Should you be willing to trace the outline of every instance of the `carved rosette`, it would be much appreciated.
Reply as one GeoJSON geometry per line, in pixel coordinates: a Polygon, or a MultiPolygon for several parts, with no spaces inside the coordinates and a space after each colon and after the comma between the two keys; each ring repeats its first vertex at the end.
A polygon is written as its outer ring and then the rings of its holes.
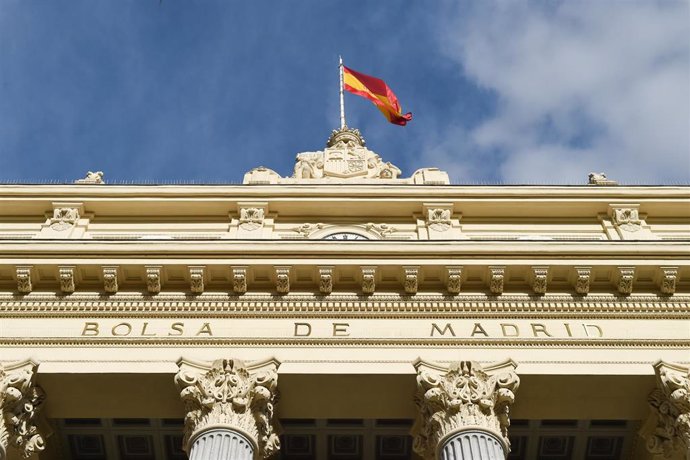
{"type": "Polygon", "coordinates": [[[104,288],[105,292],[112,294],[118,292],[118,282],[117,267],[103,267],[103,278],[104,288]]]}
{"type": "Polygon", "coordinates": [[[447,281],[446,285],[447,291],[451,294],[457,294],[461,292],[462,267],[447,267],[447,281]]]}
{"type": "Polygon", "coordinates": [[[657,387],[650,395],[648,401],[651,407],[653,415],[656,419],[656,426],[647,433],[647,448],[651,453],[660,454],[665,458],[681,458],[683,452],[690,457],[690,368],[661,361],[655,365],[657,387]]]}
{"type": "Polygon", "coordinates": [[[404,277],[405,275],[404,284],[404,289],[407,294],[413,294],[417,293],[418,287],[418,275],[419,271],[418,267],[404,267],[404,277]]]}
{"type": "Polygon", "coordinates": [[[75,290],[75,271],[74,267],[59,267],[59,278],[61,291],[64,293],[73,293],[75,290]]]}
{"type": "Polygon", "coordinates": [[[29,266],[23,267],[17,267],[16,270],[17,288],[20,293],[29,293],[32,291],[31,268],[33,268],[29,266]]]}
{"type": "Polygon", "coordinates": [[[331,294],[333,287],[333,267],[319,267],[319,289],[321,293],[326,294],[331,294]]]}
{"type": "Polygon", "coordinates": [[[0,365],[0,408],[2,415],[0,422],[0,457],[4,457],[3,453],[10,446],[17,447],[25,459],[45,449],[44,439],[38,428],[38,418],[45,396],[41,388],[35,384],[35,379],[37,364],[30,360],[10,366],[4,369],[0,365]]]}
{"type": "Polygon", "coordinates": [[[498,295],[503,293],[504,283],[505,267],[491,266],[493,267],[489,267],[489,287],[492,294],[498,295]]]}
{"type": "Polygon", "coordinates": [[[239,432],[252,441],[258,453],[257,458],[268,458],[280,449],[279,426],[274,414],[274,405],[276,401],[277,377],[277,369],[280,363],[272,359],[264,362],[245,364],[240,360],[225,359],[214,361],[211,365],[183,360],[177,363],[180,369],[174,378],[186,411],[185,421],[184,450],[189,453],[194,442],[198,436],[211,429],[225,428],[239,432]]]}
{"type": "Polygon", "coordinates": [[[362,279],[362,292],[365,294],[373,294],[375,291],[375,279],[376,267],[361,267],[362,279]]]}
{"type": "Polygon", "coordinates": [[[233,291],[238,294],[246,293],[247,289],[247,267],[232,267],[233,285],[233,291]]]}
{"type": "Polygon", "coordinates": [[[591,267],[575,267],[575,279],[574,284],[576,292],[581,295],[585,295],[589,293],[590,285],[591,271],[591,267]]]}
{"type": "Polygon", "coordinates": [[[449,436],[468,429],[482,429],[492,434],[502,441],[505,453],[509,452],[508,427],[510,425],[509,410],[515,399],[515,394],[519,386],[519,378],[514,371],[516,364],[510,360],[484,369],[477,363],[466,361],[453,363],[447,368],[419,360],[414,364],[417,371],[417,391],[415,397],[418,414],[413,431],[415,452],[426,460],[436,459],[436,453],[449,436]]]}

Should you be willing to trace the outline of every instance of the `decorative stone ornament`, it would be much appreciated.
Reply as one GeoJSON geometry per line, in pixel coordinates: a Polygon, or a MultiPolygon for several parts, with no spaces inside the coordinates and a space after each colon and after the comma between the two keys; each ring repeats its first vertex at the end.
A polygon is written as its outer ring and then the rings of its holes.
{"type": "Polygon", "coordinates": [[[103,177],[104,177],[104,173],[101,171],[91,172],[93,171],[88,171],[84,179],[78,179],[73,182],[76,184],[84,184],[97,185],[101,185],[105,184],[103,177]]]}
{"type": "Polygon", "coordinates": [[[639,215],[638,206],[633,207],[621,208],[613,208],[611,216],[614,225],[620,227],[624,230],[630,232],[635,232],[640,230],[641,226],[641,222],[639,215]]]}
{"type": "Polygon", "coordinates": [[[489,287],[492,294],[498,295],[503,293],[504,283],[505,267],[499,266],[489,266],[489,287]]]}
{"type": "Polygon", "coordinates": [[[244,294],[247,290],[247,266],[237,266],[232,268],[232,275],[233,291],[237,294],[244,294]]]}
{"type": "MultiPolygon", "coordinates": [[[[445,443],[453,440],[453,436],[467,430],[485,432],[491,437],[496,439],[500,445],[504,459],[509,451],[508,428],[510,424],[509,415],[510,408],[514,402],[520,379],[514,371],[516,364],[509,360],[483,369],[478,363],[467,361],[452,363],[448,368],[418,359],[414,364],[417,374],[417,391],[415,397],[418,414],[412,433],[414,437],[413,449],[425,460],[435,460],[445,443]]],[[[495,458],[478,456],[473,458],[495,458]]]]}
{"type": "Polygon", "coordinates": [[[290,281],[289,277],[290,273],[290,266],[275,266],[276,289],[279,294],[285,294],[289,293],[290,289],[290,281]]]}
{"type": "Polygon", "coordinates": [[[617,288],[619,293],[624,295],[628,295],[632,293],[635,269],[634,267],[618,267],[618,275],[617,288]]]}
{"type": "Polygon", "coordinates": [[[450,266],[446,267],[447,275],[446,287],[448,292],[451,294],[456,294],[460,293],[461,289],[461,285],[462,273],[463,267],[459,266],[450,266]]]}
{"type": "Polygon", "coordinates": [[[428,208],[426,218],[427,226],[432,229],[439,232],[444,232],[450,229],[451,225],[451,216],[452,210],[448,208],[428,208]]]}
{"type": "Polygon", "coordinates": [[[333,289],[333,267],[319,267],[319,289],[322,294],[330,294],[333,289]]]}
{"type": "Polygon", "coordinates": [[[256,230],[262,227],[264,222],[265,214],[265,210],[262,208],[255,208],[241,208],[240,213],[239,226],[244,230],[251,231],[256,230]]]}
{"type": "Polygon", "coordinates": [[[106,293],[112,294],[118,292],[118,268],[114,266],[103,267],[103,277],[104,289],[106,293]]]}
{"type": "Polygon", "coordinates": [[[272,358],[266,361],[246,364],[239,360],[229,359],[217,360],[210,364],[181,359],[178,363],[179,371],[174,378],[186,410],[183,449],[193,458],[206,458],[192,454],[195,442],[209,432],[223,431],[227,434],[240,434],[236,442],[241,446],[243,439],[251,444],[254,455],[241,458],[268,458],[280,449],[279,426],[274,414],[274,408],[278,379],[277,370],[280,363],[272,358]]]}
{"type": "Polygon", "coordinates": [[[0,411],[2,415],[0,422],[0,459],[7,459],[7,447],[11,446],[19,450],[25,459],[45,449],[44,436],[39,432],[38,419],[45,397],[41,388],[34,383],[38,364],[30,360],[29,360],[4,367],[0,365],[0,411]]]}
{"type": "Polygon", "coordinates": [[[677,267],[660,267],[659,286],[662,293],[667,295],[671,295],[675,293],[677,277],[678,269],[677,267]]]}
{"type": "Polygon", "coordinates": [[[16,266],[16,272],[17,288],[20,293],[30,293],[33,287],[31,278],[32,272],[32,266],[16,266]]]}
{"type": "Polygon", "coordinates": [[[589,173],[588,180],[588,185],[598,185],[603,186],[618,185],[618,182],[607,178],[606,174],[602,172],[598,173],[593,172],[589,173]]]}
{"type": "Polygon", "coordinates": [[[397,229],[387,224],[383,224],[367,223],[365,227],[367,231],[374,233],[384,239],[388,237],[393,233],[397,231],[397,229]]]}
{"type": "Polygon", "coordinates": [[[309,238],[312,233],[321,229],[324,228],[324,224],[318,223],[314,224],[307,223],[291,229],[294,232],[299,233],[301,237],[305,238],[309,238]]]}
{"type": "Polygon", "coordinates": [[[365,267],[361,267],[361,272],[362,280],[361,284],[362,288],[362,292],[365,294],[373,294],[375,291],[375,283],[376,267],[372,266],[367,266],[365,267]]]}
{"type": "Polygon", "coordinates": [[[189,266],[190,284],[190,289],[194,294],[199,294],[204,292],[204,266],[189,266]]]}
{"type": "Polygon", "coordinates": [[[417,294],[419,279],[418,281],[419,267],[403,267],[404,271],[404,289],[407,294],[417,294]]]}
{"type": "Polygon", "coordinates": [[[591,271],[591,267],[574,267],[575,272],[575,276],[574,283],[575,291],[580,295],[585,295],[589,293],[590,285],[591,271]]]}
{"type": "Polygon", "coordinates": [[[161,267],[157,266],[147,266],[146,269],[146,277],[147,289],[149,293],[154,294],[159,293],[161,289],[161,267]]]}
{"type": "Polygon", "coordinates": [[[535,294],[542,295],[546,293],[547,287],[548,267],[536,266],[532,268],[532,289],[535,294]]]}
{"type": "Polygon", "coordinates": [[[61,266],[58,271],[59,275],[60,288],[62,292],[67,294],[75,292],[75,267],[71,266],[61,266]]]}
{"type": "Polygon", "coordinates": [[[80,218],[79,211],[77,208],[70,208],[62,207],[53,209],[53,216],[50,220],[49,224],[52,229],[56,231],[63,231],[73,227],[80,218]]]}
{"type": "Polygon", "coordinates": [[[690,458],[690,368],[660,361],[654,365],[657,387],[650,395],[648,401],[652,410],[652,415],[646,427],[644,427],[641,433],[647,439],[647,448],[651,453],[660,454],[667,459],[673,459],[690,458]]]}

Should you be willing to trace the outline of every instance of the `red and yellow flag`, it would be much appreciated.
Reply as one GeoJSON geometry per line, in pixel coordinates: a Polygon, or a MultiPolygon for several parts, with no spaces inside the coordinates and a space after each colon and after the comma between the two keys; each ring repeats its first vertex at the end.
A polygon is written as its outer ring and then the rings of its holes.
{"type": "Polygon", "coordinates": [[[367,99],[374,103],[377,107],[391,123],[403,126],[413,118],[411,113],[402,114],[401,108],[396,96],[383,80],[357,72],[343,65],[343,71],[344,89],[367,99]]]}

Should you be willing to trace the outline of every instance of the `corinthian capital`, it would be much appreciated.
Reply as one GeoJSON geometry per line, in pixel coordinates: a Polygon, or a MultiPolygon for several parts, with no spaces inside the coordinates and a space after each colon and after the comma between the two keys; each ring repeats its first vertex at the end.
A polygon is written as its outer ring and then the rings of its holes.
{"type": "Polygon", "coordinates": [[[467,361],[452,363],[448,368],[419,360],[414,363],[417,373],[417,391],[415,400],[418,410],[418,416],[413,430],[414,440],[414,450],[424,459],[433,460],[442,443],[451,435],[469,428],[487,430],[504,444],[504,451],[509,453],[509,445],[507,429],[510,424],[509,410],[514,401],[519,384],[519,378],[514,371],[516,364],[510,360],[484,368],[474,362],[467,361]]]}
{"type": "Polygon", "coordinates": [[[185,424],[184,449],[189,453],[192,445],[198,435],[212,428],[225,428],[240,432],[254,444],[259,457],[266,458],[279,450],[280,446],[278,434],[279,428],[278,422],[274,418],[274,405],[276,401],[277,369],[280,363],[274,359],[246,364],[238,360],[229,359],[217,360],[212,363],[201,363],[181,359],[178,363],[179,371],[176,375],[175,381],[186,409],[185,424]]]}
{"type": "Polygon", "coordinates": [[[690,368],[660,361],[654,365],[655,370],[657,387],[649,396],[649,401],[652,411],[652,416],[648,425],[641,434],[646,437],[648,450],[652,453],[661,454],[665,458],[681,458],[684,452],[690,459],[690,368]]]}
{"type": "Polygon", "coordinates": [[[3,367],[0,364],[0,409],[2,416],[0,423],[0,459],[6,458],[6,450],[9,444],[19,449],[24,458],[28,458],[33,454],[41,451],[45,448],[43,436],[39,433],[38,422],[38,417],[44,398],[44,394],[41,388],[35,384],[35,379],[37,364],[29,360],[3,367]]]}

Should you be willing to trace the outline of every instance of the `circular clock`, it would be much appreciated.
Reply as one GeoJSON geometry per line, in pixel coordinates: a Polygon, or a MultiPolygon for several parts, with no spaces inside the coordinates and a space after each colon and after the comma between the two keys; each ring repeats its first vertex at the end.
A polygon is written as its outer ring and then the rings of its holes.
{"type": "Polygon", "coordinates": [[[367,240],[370,239],[362,235],[356,233],[346,232],[340,232],[334,233],[323,237],[324,240],[348,240],[346,241],[355,240],[367,240]]]}

